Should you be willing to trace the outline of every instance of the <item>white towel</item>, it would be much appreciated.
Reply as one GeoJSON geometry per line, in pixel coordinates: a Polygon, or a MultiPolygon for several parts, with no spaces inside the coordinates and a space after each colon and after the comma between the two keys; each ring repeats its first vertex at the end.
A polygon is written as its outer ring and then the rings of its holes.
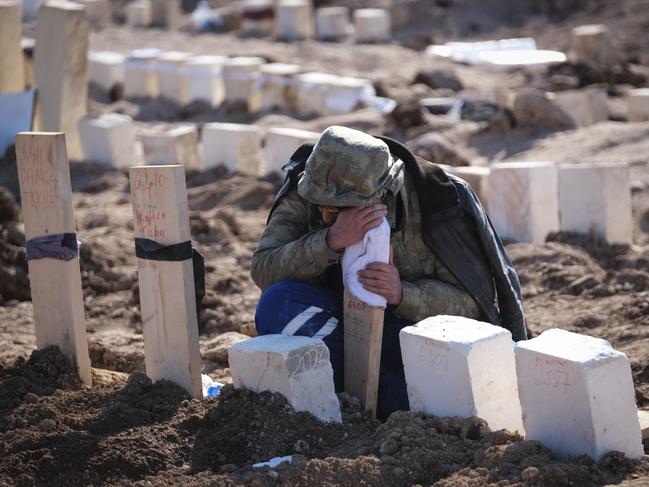
{"type": "Polygon", "coordinates": [[[371,306],[386,307],[387,303],[384,297],[366,290],[359,281],[357,272],[364,269],[368,264],[376,262],[388,263],[390,254],[390,227],[385,217],[381,224],[367,232],[362,240],[346,248],[342,260],[342,269],[344,286],[348,288],[353,296],[371,306]]]}

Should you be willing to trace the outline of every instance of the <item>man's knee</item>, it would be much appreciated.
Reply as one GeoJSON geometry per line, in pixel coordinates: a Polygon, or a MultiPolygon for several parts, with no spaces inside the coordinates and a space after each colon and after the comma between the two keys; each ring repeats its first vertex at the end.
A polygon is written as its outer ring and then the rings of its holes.
{"type": "Polygon", "coordinates": [[[275,333],[312,335],[308,333],[297,333],[303,326],[314,319],[318,321],[327,317],[335,317],[338,312],[335,298],[330,291],[313,284],[287,280],[275,283],[264,291],[261,296],[256,310],[255,321],[258,333],[262,335],[275,333]]]}

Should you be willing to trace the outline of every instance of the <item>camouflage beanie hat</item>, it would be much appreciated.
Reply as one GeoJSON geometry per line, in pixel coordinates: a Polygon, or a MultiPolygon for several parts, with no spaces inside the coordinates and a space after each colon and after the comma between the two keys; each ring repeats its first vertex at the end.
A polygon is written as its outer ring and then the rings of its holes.
{"type": "Polygon", "coordinates": [[[386,143],[361,131],[339,126],[331,126],[323,132],[306,163],[305,170],[298,183],[298,192],[301,197],[313,204],[324,206],[350,207],[376,203],[381,201],[389,190],[395,195],[402,187],[404,178],[404,165],[402,161],[393,159],[386,143]]]}

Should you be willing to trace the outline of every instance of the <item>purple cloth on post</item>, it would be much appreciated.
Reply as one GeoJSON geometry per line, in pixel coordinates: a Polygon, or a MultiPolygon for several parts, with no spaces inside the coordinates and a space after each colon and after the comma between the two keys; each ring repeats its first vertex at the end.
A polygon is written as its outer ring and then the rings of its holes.
{"type": "Polygon", "coordinates": [[[79,248],[80,242],[77,240],[76,233],[63,233],[61,234],[54,234],[33,238],[26,241],[26,248],[27,260],[46,258],[52,258],[67,261],[71,260],[79,255],[79,248]]]}

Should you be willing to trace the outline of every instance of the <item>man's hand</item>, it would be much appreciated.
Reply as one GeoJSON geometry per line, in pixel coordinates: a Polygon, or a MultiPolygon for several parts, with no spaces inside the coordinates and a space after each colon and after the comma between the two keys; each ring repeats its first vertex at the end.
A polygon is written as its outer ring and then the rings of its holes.
{"type": "Polygon", "coordinates": [[[398,269],[393,265],[392,254],[391,250],[390,264],[380,263],[372,263],[367,265],[365,269],[358,272],[359,280],[365,289],[376,294],[383,296],[390,305],[398,306],[402,300],[402,289],[400,277],[398,269]]]}
{"type": "MultiPolygon", "coordinates": [[[[348,246],[360,241],[368,231],[380,225],[382,220],[387,214],[387,209],[385,205],[381,204],[374,204],[372,205],[354,207],[347,209],[340,210],[335,216],[335,220],[328,230],[326,238],[326,242],[329,248],[335,252],[339,252],[348,246]]],[[[333,220],[332,211],[326,208],[321,210],[325,224],[333,220]]]]}

